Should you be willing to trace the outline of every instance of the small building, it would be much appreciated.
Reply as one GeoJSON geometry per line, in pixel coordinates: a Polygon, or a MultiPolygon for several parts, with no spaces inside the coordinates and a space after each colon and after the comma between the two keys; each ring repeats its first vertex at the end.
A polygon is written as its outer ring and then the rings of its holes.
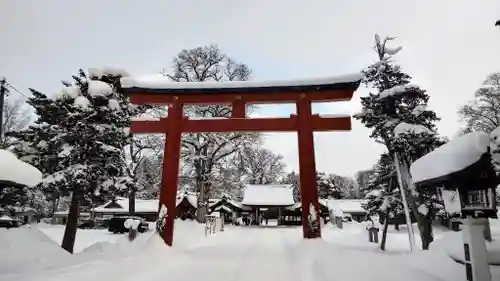
{"type": "Polygon", "coordinates": [[[30,207],[25,207],[14,206],[4,209],[5,208],[0,208],[0,215],[6,215],[13,219],[13,220],[26,224],[38,222],[38,220],[40,217],[36,210],[35,209],[30,207]]]}
{"type": "Polygon", "coordinates": [[[353,221],[361,222],[366,220],[367,211],[361,206],[368,200],[358,199],[329,199],[327,204],[333,216],[341,216],[339,217],[347,216],[351,217],[353,221]]]}
{"type": "Polygon", "coordinates": [[[225,195],[218,199],[214,200],[209,203],[209,213],[218,212],[223,216],[225,222],[229,223],[233,221],[233,216],[238,217],[244,212],[250,212],[252,209],[249,207],[244,206],[239,202],[233,201],[229,196],[225,195]]]}
{"type": "MultiPolygon", "coordinates": [[[[51,223],[58,224],[66,224],[68,219],[69,211],[65,210],[67,211],[58,211],[54,212],[53,216],[53,222],[51,223]]],[[[79,215],[79,220],[82,221],[91,219],[91,214],[87,212],[80,212],[79,215]]]]}
{"type": "Polygon", "coordinates": [[[183,219],[183,220],[188,219],[194,219],[195,217],[196,212],[197,208],[197,196],[193,194],[191,194],[187,192],[183,192],[178,195],[176,199],[176,217],[183,219]]]}
{"type": "Polygon", "coordinates": [[[247,185],[244,190],[244,195],[242,205],[250,209],[250,215],[254,224],[259,225],[260,223],[261,214],[268,219],[278,219],[278,223],[281,221],[277,218],[281,218],[285,208],[293,206],[295,202],[293,198],[293,189],[291,185],[247,185]]]}
{"type": "MultiPolygon", "coordinates": [[[[93,210],[95,218],[100,219],[108,219],[115,215],[125,214],[129,214],[129,198],[118,197],[113,200],[111,200],[101,206],[97,207],[93,210]]],[[[140,199],[135,199],[135,215],[139,216],[143,218],[148,221],[154,221],[157,219],[159,207],[159,199],[148,200],[140,199]]]]}

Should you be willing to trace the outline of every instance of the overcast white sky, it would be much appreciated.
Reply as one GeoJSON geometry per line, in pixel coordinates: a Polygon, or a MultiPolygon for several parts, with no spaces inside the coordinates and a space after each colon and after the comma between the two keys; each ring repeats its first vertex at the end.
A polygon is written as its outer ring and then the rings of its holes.
{"type": "MultiPolygon", "coordinates": [[[[10,83],[26,93],[28,86],[49,94],[60,89],[60,80],[67,79],[79,68],[110,66],[123,68],[134,74],[154,73],[170,65],[171,59],[182,49],[214,43],[234,58],[247,64],[253,69],[253,80],[286,79],[322,77],[354,72],[375,61],[375,54],[372,50],[374,33],[400,37],[396,43],[404,47],[396,59],[421,87],[426,88],[431,97],[430,105],[442,119],[439,125],[440,134],[453,136],[459,128],[456,112],[458,106],[469,100],[486,75],[494,71],[500,71],[500,29],[493,26],[500,17],[500,0],[417,0],[364,0],[350,1],[332,0],[318,1],[278,0],[226,1],[111,0],[107,1],[89,0],[82,1],[52,0],[1,0],[0,5],[0,76],[5,76],[10,83]]],[[[372,167],[383,149],[368,138],[369,132],[361,124],[353,120],[353,132],[315,134],[317,170],[352,176],[356,171],[372,167]]],[[[274,134],[266,137],[265,145],[284,156],[289,170],[298,170],[296,134],[274,134]]],[[[359,96],[366,95],[368,90],[360,88],[351,104],[341,106],[325,105],[316,107],[316,112],[329,113],[359,110],[359,96]]],[[[260,110],[261,115],[285,116],[294,110],[289,106],[273,106],[260,110]]]]}

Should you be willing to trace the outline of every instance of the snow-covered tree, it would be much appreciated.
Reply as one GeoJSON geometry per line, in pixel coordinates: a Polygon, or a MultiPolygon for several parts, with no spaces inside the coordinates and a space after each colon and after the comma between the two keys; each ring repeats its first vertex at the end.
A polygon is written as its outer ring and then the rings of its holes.
{"type": "Polygon", "coordinates": [[[318,193],[318,197],[325,199],[330,198],[339,199],[344,198],[349,195],[352,188],[352,183],[347,178],[340,176],[332,174],[327,174],[323,172],[317,172],[316,177],[318,193]]]}
{"type": "Polygon", "coordinates": [[[359,171],[354,175],[357,187],[357,192],[356,196],[360,198],[364,198],[364,194],[363,191],[368,189],[368,183],[370,178],[374,172],[374,169],[368,169],[366,170],[359,171]]]}
{"type": "Polygon", "coordinates": [[[241,164],[240,164],[243,169],[246,176],[246,181],[251,184],[264,184],[277,183],[280,177],[283,175],[285,166],[283,162],[283,156],[275,153],[258,145],[244,147],[241,152],[239,152],[241,164]]]}
{"type": "Polygon", "coordinates": [[[375,214],[385,214],[391,217],[403,214],[403,206],[401,200],[401,195],[397,183],[397,177],[393,159],[387,154],[387,153],[383,153],[373,169],[366,186],[362,191],[365,198],[369,200],[363,206],[370,215],[375,214]]]}
{"type": "MultiPolygon", "coordinates": [[[[234,132],[225,134],[219,133],[196,133],[183,135],[181,156],[183,162],[191,168],[186,170],[189,174],[184,176],[193,177],[196,189],[199,193],[197,216],[199,222],[204,221],[207,210],[208,196],[217,175],[215,171],[218,163],[246,146],[256,142],[258,135],[246,133],[234,132]]],[[[249,79],[251,72],[247,64],[239,63],[220,51],[216,45],[208,46],[182,50],[173,60],[171,73],[163,73],[175,82],[229,81],[244,81],[249,79]]],[[[225,117],[231,116],[231,106],[220,105],[192,105],[184,107],[187,116],[200,118],[225,117]]]]}
{"type": "Polygon", "coordinates": [[[464,132],[479,131],[490,133],[496,128],[500,126],[500,72],[489,74],[480,88],[474,93],[475,99],[460,107],[458,113],[461,120],[465,124],[464,132]]]}
{"type": "Polygon", "coordinates": [[[289,173],[288,173],[281,179],[280,183],[283,184],[288,184],[292,185],[294,201],[296,202],[300,202],[300,181],[299,174],[294,171],[293,171],[289,173]]]}
{"type": "MultiPolygon", "coordinates": [[[[377,53],[379,61],[366,69],[364,82],[377,91],[361,98],[362,111],[354,117],[359,120],[368,128],[372,129],[371,137],[377,141],[385,144],[390,153],[389,155],[394,161],[393,153],[397,151],[402,165],[402,172],[409,176],[408,168],[412,162],[443,143],[436,133],[435,122],[439,120],[434,111],[427,109],[429,97],[425,90],[416,85],[410,84],[411,77],[402,71],[400,67],[394,63],[393,57],[403,48],[392,48],[387,45],[396,38],[386,37],[382,39],[376,34],[374,48],[377,53]]],[[[430,224],[431,214],[421,215],[417,210],[419,205],[426,202],[417,202],[424,199],[415,191],[408,193],[407,187],[403,185],[403,192],[407,192],[410,206],[418,222],[424,249],[428,248],[433,239],[430,224]]],[[[405,178],[404,183],[410,183],[409,179],[405,178]]]]}
{"type": "MultiPolygon", "coordinates": [[[[333,174],[329,174],[322,172],[316,171],[316,182],[318,193],[318,197],[324,199],[333,198],[338,199],[345,198],[351,193],[353,189],[355,184],[354,180],[346,177],[333,174]]],[[[293,193],[295,202],[300,202],[300,174],[293,171],[284,176],[280,181],[280,183],[285,184],[291,184],[294,190],[293,193]]]]}
{"type": "Polygon", "coordinates": [[[65,88],[52,98],[32,89],[33,96],[28,102],[35,110],[38,117],[34,125],[23,131],[17,132],[14,136],[21,140],[14,147],[14,151],[25,161],[33,165],[42,171],[44,177],[40,187],[47,194],[57,193],[61,196],[71,196],[69,214],[62,245],[65,250],[72,253],[76,232],[80,206],[99,203],[112,198],[118,194],[127,192],[134,183],[127,170],[127,164],[123,156],[123,150],[131,141],[127,128],[130,127],[131,117],[136,114],[137,107],[131,105],[127,97],[120,93],[119,78],[127,73],[110,69],[100,73],[93,70],[88,74],[81,70],[77,76],[73,76],[73,83],[63,82],[65,88]]]}

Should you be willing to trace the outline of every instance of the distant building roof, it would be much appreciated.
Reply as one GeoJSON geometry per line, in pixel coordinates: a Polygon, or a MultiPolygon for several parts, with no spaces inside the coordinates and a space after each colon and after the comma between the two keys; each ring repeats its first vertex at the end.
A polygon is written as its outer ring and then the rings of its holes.
{"type": "MultiPolygon", "coordinates": [[[[100,206],[95,208],[95,212],[104,213],[127,213],[129,209],[129,198],[117,197],[115,201],[111,200],[104,204],[100,206]]],[[[148,200],[144,199],[135,199],[135,212],[142,213],[153,213],[158,212],[159,204],[159,199],[152,199],[148,200]]],[[[176,205],[177,207],[185,198],[193,207],[197,208],[197,196],[186,192],[182,192],[177,195],[176,200],[176,205]]]]}
{"type": "Polygon", "coordinates": [[[252,206],[291,206],[295,204],[293,197],[293,189],[291,185],[247,185],[244,190],[244,197],[241,205],[252,206]]]}
{"type": "Polygon", "coordinates": [[[362,206],[363,203],[367,202],[367,200],[359,199],[331,199],[329,200],[328,201],[328,208],[336,213],[365,213],[366,211],[362,206]]]}

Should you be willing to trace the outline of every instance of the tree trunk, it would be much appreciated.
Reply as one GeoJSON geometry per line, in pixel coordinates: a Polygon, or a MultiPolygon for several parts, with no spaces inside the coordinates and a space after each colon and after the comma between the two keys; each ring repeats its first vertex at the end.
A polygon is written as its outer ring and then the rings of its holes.
{"type": "Polygon", "coordinates": [[[56,224],[56,220],[55,213],[59,204],[60,196],[53,198],[51,214],[51,224],[56,224]]]}
{"type": "Polygon", "coordinates": [[[382,236],[381,244],[380,246],[381,250],[385,251],[386,246],[387,234],[389,222],[389,215],[390,211],[389,209],[386,211],[384,225],[382,236]]]}
{"type": "MultiPolygon", "coordinates": [[[[130,215],[134,215],[135,213],[135,201],[136,191],[136,187],[135,185],[136,181],[133,182],[135,183],[130,186],[129,195],[129,210],[128,210],[130,215]]],[[[133,146],[133,142],[132,142],[129,147],[131,160],[132,160],[132,167],[136,168],[133,172],[134,179],[137,180],[136,177],[136,172],[135,170],[137,170],[138,163],[135,162],[138,160],[135,156],[133,146]],[[136,165],[134,166],[134,162],[136,165]]]]}
{"type": "Polygon", "coordinates": [[[426,216],[421,216],[422,221],[419,224],[419,228],[422,242],[422,246],[423,250],[428,250],[430,245],[433,241],[432,228],[432,221],[426,216]]]}
{"type": "Polygon", "coordinates": [[[130,215],[135,215],[135,204],[136,190],[135,186],[133,186],[130,188],[129,197],[129,210],[128,210],[130,215]]]}
{"type": "Polygon", "coordinates": [[[395,228],[395,230],[399,231],[400,229],[399,228],[399,224],[396,223],[394,226],[395,228]]]}
{"type": "Polygon", "coordinates": [[[485,240],[490,242],[492,241],[490,225],[489,220],[490,219],[486,218],[484,220],[484,226],[483,233],[485,240]]]}
{"type": "Polygon", "coordinates": [[[203,183],[199,183],[200,185],[200,190],[197,202],[197,221],[200,223],[204,223],[206,218],[207,210],[206,198],[207,188],[207,183],[201,182],[203,183]]]}
{"type": "MultiPolygon", "coordinates": [[[[418,206],[415,198],[412,193],[409,189],[411,183],[411,179],[408,166],[405,162],[402,166],[402,172],[404,183],[404,185],[408,188],[404,188],[407,195],[407,198],[419,228],[422,244],[423,250],[428,250],[430,245],[433,241],[433,235],[432,222],[430,214],[424,216],[418,212],[418,206]]],[[[430,209],[427,213],[431,213],[430,209]]]]}
{"type": "Polygon", "coordinates": [[[71,202],[70,208],[63,238],[62,244],[62,248],[69,252],[69,253],[73,253],[73,249],[75,241],[77,229],[78,220],[79,216],[79,200],[77,192],[73,192],[71,202]]]}

